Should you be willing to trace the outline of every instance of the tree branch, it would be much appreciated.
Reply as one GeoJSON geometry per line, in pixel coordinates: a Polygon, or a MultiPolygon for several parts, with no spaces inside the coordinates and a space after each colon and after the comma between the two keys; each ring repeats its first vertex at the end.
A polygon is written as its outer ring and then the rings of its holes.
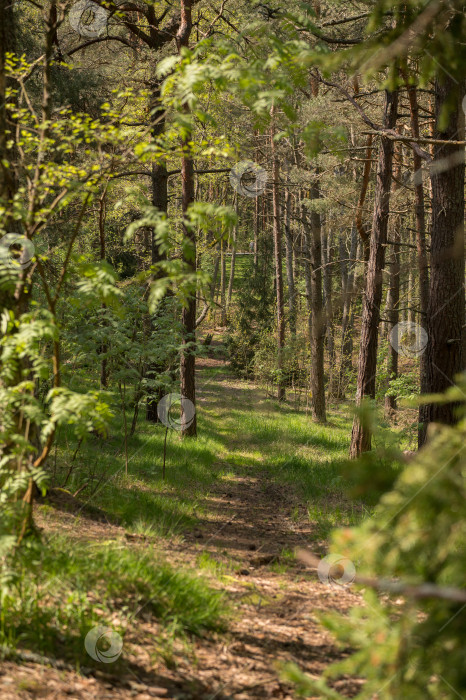
{"type": "MultiPolygon", "coordinates": [[[[392,137],[395,139],[400,139],[399,135],[395,130],[386,128],[372,121],[354,98],[350,94],[346,89],[339,85],[326,80],[322,77],[318,71],[315,71],[316,76],[321,83],[329,87],[339,90],[356,109],[365,123],[375,131],[387,137],[392,137]]],[[[409,137],[405,137],[406,142],[423,160],[430,161],[432,156],[418,146],[415,139],[409,137]]]]}
{"type": "MultiPolygon", "coordinates": [[[[460,603],[466,603],[466,590],[448,586],[440,586],[431,583],[411,584],[407,582],[399,581],[395,581],[355,575],[353,580],[355,584],[369,587],[381,592],[396,595],[403,595],[417,599],[428,599],[433,598],[447,600],[460,603]]],[[[313,569],[317,569],[321,561],[319,557],[308,551],[303,549],[298,549],[297,556],[302,562],[313,569]]]]}

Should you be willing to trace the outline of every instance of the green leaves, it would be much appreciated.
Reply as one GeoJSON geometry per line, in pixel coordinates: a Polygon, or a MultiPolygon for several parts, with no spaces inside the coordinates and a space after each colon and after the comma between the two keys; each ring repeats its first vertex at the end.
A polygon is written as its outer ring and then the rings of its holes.
{"type": "Polygon", "coordinates": [[[151,313],[155,313],[160,303],[170,289],[182,306],[186,307],[191,297],[195,294],[197,290],[207,286],[210,281],[210,276],[205,272],[201,270],[192,271],[192,267],[181,259],[164,261],[152,266],[155,278],[151,285],[149,296],[149,309],[151,313]]]}
{"type": "MultiPolygon", "coordinates": [[[[455,426],[437,426],[431,431],[429,443],[406,465],[399,468],[398,476],[391,489],[382,496],[373,516],[357,528],[334,531],[332,551],[353,561],[357,575],[379,580],[402,581],[417,586],[427,583],[437,586],[464,588],[466,565],[463,554],[466,540],[466,422],[464,418],[455,426]]],[[[382,700],[397,700],[401,698],[452,698],[464,690],[463,654],[465,634],[461,603],[434,596],[416,599],[409,596],[379,596],[369,588],[364,593],[365,605],[354,607],[347,618],[333,615],[325,618],[324,623],[343,645],[355,651],[343,661],[330,666],[325,673],[326,678],[336,678],[347,674],[365,679],[357,697],[365,700],[376,696],[382,700]]],[[[340,698],[329,686],[303,675],[295,668],[287,667],[286,677],[295,682],[304,697],[319,693],[319,697],[340,698]]],[[[353,465],[361,477],[366,471],[366,482],[380,481],[377,453],[365,454],[364,463],[353,465]]],[[[459,382],[460,390],[466,389],[466,375],[459,382]]]]}
{"type": "Polygon", "coordinates": [[[334,154],[338,154],[339,149],[347,143],[347,135],[345,129],[341,126],[331,127],[324,122],[319,120],[311,120],[305,126],[300,135],[305,144],[307,153],[312,158],[319,154],[324,147],[334,154]]]}
{"type": "Polygon", "coordinates": [[[116,286],[117,278],[117,274],[110,264],[102,260],[98,262],[91,262],[80,260],[77,265],[78,280],[76,286],[77,290],[84,299],[85,303],[98,301],[109,305],[118,303],[121,299],[122,295],[122,291],[116,286]]]}
{"type": "Polygon", "coordinates": [[[94,430],[102,435],[106,434],[109,422],[113,414],[101,392],[95,391],[90,391],[84,394],[74,392],[64,387],[52,388],[46,397],[50,404],[50,415],[42,430],[43,437],[47,438],[57,425],[71,425],[78,438],[84,438],[86,434],[94,430]]]}
{"type": "Polygon", "coordinates": [[[237,214],[233,208],[229,206],[217,205],[213,203],[202,202],[198,201],[193,203],[188,210],[188,221],[190,226],[197,227],[204,231],[215,230],[220,232],[222,238],[225,233],[232,231],[238,220],[237,214]]]}

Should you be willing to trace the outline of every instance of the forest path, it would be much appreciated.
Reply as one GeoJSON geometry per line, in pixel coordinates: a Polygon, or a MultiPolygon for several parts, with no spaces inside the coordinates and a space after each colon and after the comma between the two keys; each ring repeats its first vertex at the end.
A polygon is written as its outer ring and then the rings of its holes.
{"type": "MultiPolygon", "coordinates": [[[[213,585],[225,591],[233,609],[227,632],[214,639],[197,639],[194,644],[196,667],[189,661],[177,660],[178,668],[170,674],[174,680],[188,679],[194,691],[181,697],[208,700],[251,700],[257,698],[293,699],[293,689],[279,678],[282,664],[293,662],[313,677],[320,677],[325,667],[343,655],[335,647],[331,637],[318,621],[318,614],[331,611],[343,613],[359,599],[347,589],[322,584],[315,573],[305,568],[293,555],[298,546],[320,551],[323,543],[318,540],[298,494],[288,487],[273,481],[266,467],[255,464],[244,466],[222,461],[221,466],[227,469],[226,475],[217,481],[204,500],[205,516],[199,516],[198,528],[185,534],[184,542],[166,549],[165,556],[174,564],[195,567],[200,558],[213,572],[213,585]]],[[[219,360],[200,360],[198,368],[199,403],[217,393],[219,382],[222,404],[227,390],[229,407],[245,404],[252,385],[236,380],[227,369],[212,382],[203,378],[203,368],[223,365],[219,360]]],[[[334,685],[349,698],[358,685],[348,678],[334,685]]],[[[253,400],[260,402],[263,391],[256,387],[253,400]]]]}
{"type": "MultiPolygon", "coordinates": [[[[236,379],[221,359],[200,360],[197,372],[199,409],[206,422],[210,416],[221,446],[215,466],[220,474],[207,490],[198,494],[197,525],[180,536],[151,538],[127,533],[121,526],[87,519],[83,533],[87,540],[104,542],[115,540],[140,548],[155,547],[162,557],[174,566],[200,571],[214,588],[224,592],[231,612],[224,631],[195,638],[188,646],[177,640],[172,647],[164,648],[157,620],[143,609],[133,620],[124,637],[124,668],[118,670],[110,664],[102,664],[103,669],[80,674],[67,666],[54,668],[24,660],[21,666],[6,661],[0,674],[0,696],[5,700],[40,698],[91,700],[109,698],[170,698],[174,700],[251,700],[262,698],[290,699],[296,697],[291,686],[281,679],[281,665],[292,662],[317,679],[329,664],[344,655],[318,620],[318,614],[332,611],[343,614],[360,599],[347,589],[331,587],[319,581],[315,572],[305,568],[293,555],[296,547],[306,547],[323,555],[327,546],[317,527],[310,521],[304,501],[297,489],[274,480],[263,449],[250,432],[248,419],[266,424],[269,416],[265,392],[254,384],[236,379]]],[[[74,516],[56,511],[53,517],[54,528],[70,531],[76,527],[74,516]]],[[[358,682],[348,678],[335,682],[334,687],[347,697],[352,697],[358,687],[358,682]]]]}

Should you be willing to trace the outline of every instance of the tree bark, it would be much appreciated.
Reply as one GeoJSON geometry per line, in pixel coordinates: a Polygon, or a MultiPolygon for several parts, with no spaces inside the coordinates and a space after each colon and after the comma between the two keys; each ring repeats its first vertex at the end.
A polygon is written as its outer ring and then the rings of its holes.
{"type": "Polygon", "coordinates": [[[370,245],[370,240],[368,231],[362,220],[364,205],[367,193],[369,183],[372,164],[372,145],[373,137],[370,133],[367,138],[365,158],[362,183],[360,194],[356,210],[355,221],[356,227],[364,245],[364,260],[367,261],[369,257],[370,245]]]}
{"type": "MultiPolygon", "coordinates": [[[[105,228],[106,224],[106,214],[107,212],[106,201],[108,182],[105,186],[99,201],[99,238],[100,258],[101,262],[106,260],[106,232],[105,228]]],[[[108,387],[108,364],[106,354],[108,351],[108,344],[106,341],[102,341],[99,348],[99,354],[103,355],[101,362],[100,381],[101,387],[105,389],[108,387]]],[[[106,310],[106,304],[102,303],[102,309],[106,310]]]]}
{"type": "Polygon", "coordinates": [[[296,304],[296,294],[294,277],[293,258],[293,242],[291,228],[291,196],[288,188],[285,192],[284,221],[284,225],[286,249],[286,267],[288,290],[289,316],[289,326],[291,336],[296,337],[296,321],[297,317],[296,304]]]}
{"type": "MultiPolygon", "coordinates": [[[[163,213],[167,213],[168,205],[168,175],[165,159],[158,159],[152,164],[151,177],[151,191],[152,205],[163,213]]],[[[161,82],[157,81],[154,86],[152,93],[151,108],[151,135],[153,140],[156,141],[162,136],[165,130],[165,108],[161,103],[161,82]]],[[[160,262],[163,258],[156,243],[155,231],[152,231],[151,248],[151,260],[152,264],[160,262]]]]}
{"type": "MultiPolygon", "coordinates": [[[[421,172],[422,164],[421,158],[417,152],[413,150],[413,159],[415,203],[416,243],[419,274],[420,308],[423,322],[426,318],[427,312],[429,293],[428,259],[426,245],[426,231],[424,197],[424,191],[421,172]]],[[[408,87],[408,94],[410,106],[410,116],[412,133],[415,138],[419,138],[419,121],[417,97],[417,92],[415,86],[408,87]]]]}
{"type": "MultiPolygon", "coordinates": [[[[391,251],[389,273],[389,288],[387,294],[386,310],[385,315],[388,321],[386,324],[386,330],[389,338],[392,331],[399,321],[400,275],[400,255],[401,231],[401,215],[397,214],[394,218],[393,230],[391,236],[393,238],[394,244],[391,251]]],[[[401,167],[403,152],[401,144],[395,142],[394,149],[394,178],[392,184],[393,195],[397,192],[400,186],[399,183],[401,179],[401,167]]],[[[398,354],[395,346],[389,342],[388,347],[387,367],[388,381],[398,377],[398,354]]],[[[390,416],[397,408],[395,397],[386,395],[384,400],[386,416],[390,416]]]]}
{"type": "Polygon", "coordinates": [[[219,242],[217,245],[217,252],[215,257],[214,266],[210,288],[210,297],[212,302],[215,300],[217,283],[221,255],[220,250],[221,245],[219,242]]]}
{"type": "Polygon", "coordinates": [[[0,15],[1,19],[0,26],[0,201],[6,205],[6,214],[1,227],[7,232],[14,232],[14,224],[11,214],[11,207],[7,204],[12,201],[17,188],[14,165],[10,162],[15,151],[7,148],[7,142],[15,137],[14,129],[8,123],[11,119],[6,106],[8,101],[12,101],[12,97],[6,98],[7,88],[11,86],[11,80],[7,78],[6,71],[7,54],[16,52],[15,29],[15,21],[12,0],[0,0],[0,15]],[[7,135],[7,129],[11,131],[7,135]]]}
{"type": "MultiPolygon", "coordinates": [[[[231,250],[230,273],[228,287],[227,297],[227,301],[226,306],[228,311],[231,304],[233,290],[235,270],[236,254],[236,248],[237,226],[235,226],[233,231],[232,240],[231,250]]],[[[238,216],[238,198],[236,195],[236,213],[238,216]]]]}
{"type": "MultiPolygon", "coordinates": [[[[399,320],[400,275],[400,247],[393,244],[391,255],[389,272],[390,276],[386,314],[388,318],[388,334],[398,324],[399,320]]],[[[393,379],[398,377],[398,352],[392,343],[388,343],[388,380],[393,379]]],[[[397,409],[396,397],[387,395],[385,398],[385,410],[388,416],[397,409]]],[[[395,222],[393,233],[394,243],[401,242],[401,218],[397,216],[395,222]]]]}
{"type": "MultiPolygon", "coordinates": [[[[342,320],[342,328],[341,351],[340,365],[338,385],[338,394],[337,398],[342,399],[345,397],[348,372],[352,370],[353,338],[354,313],[353,304],[355,293],[355,262],[358,246],[358,233],[355,225],[352,227],[351,239],[348,270],[346,281],[342,280],[343,307],[342,320]]],[[[346,249],[340,248],[342,257],[346,254],[346,249]]]]}
{"type": "MultiPolygon", "coordinates": [[[[464,283],[464,147],[443,144],[434,146],[434,157],[431,174],[432,196],[431,257],[431,273],[426,325],[428,337],[426,352],[426,388],[429,393],[443,392],[455,384],[455,376],[464,370],[465,312],[464,283]],[[435,167],[436,161],[450,159],[449,169],[435,167]]],[[[436,138],[444,140],[460,140],[464,138],[464,117],[461,106],[464,90],[451,77],[444,77],[442,83],[435,81],[436,138]],[[446,105],[451,105],[451,95],[457,96],[454,106],[446,116],[444,112],[446,105]],[[446,119],[446,125],[441,124],[446,119]]],[[[425,442],[427,424],[434,422],[452,424],[456,423],[455,404],[428,404],[421,407],[420,416],[421,427],[419,435],[419,445],[425,442]]]]}
{"type": "MultiPolygon", "coordinates": [[[[424,190],[422,176],[422,162],[420,156],[413,150],[413,163],[415,198],[415,219],[417,254],[419,277],[420,307],[421,317],[420,323],[422,327],[426,326],[429,297],[429,281],[428,258],[426,243],[426,222],[424,200],[424,190]]],[[[417,93],[416,86],[409,86],[408,91],[410,110],[410,117],[412,134],[415,138],[419,138],[419,119],[417,93]]],[[[420,358],[420,386],[421,394],[427,393],[427,354],[423,353],[420,358]]],[[[423,429],[420,427],[418,434],[418,445],[421,446],[423,441],[423,429]]],[[[421,416],[422,408],[419,409],[419,422],[420,426],[422,422],[421,416]]]]}
{"type": "Polygon", "coordinates": [[[312,298],[311,279],[310,256],[310,229],[305,205],[302,203],[301,212],[303,226],[302,231],[302,253],[303,273],[305,284],[305,290],[307,317],[307,328],[309,345],[311,345],[312,339],[312,298]]]}
{"type": "Polygon", "coordinates": [[[220,292],[221,316],[221,322],[222,328],[226,326],[226,264],[225,246],[225,242],[222,238],[221,243],[221,269],[220,292]]]}
{"type": "MultiPolygon", "coordinates": [[[[283,292],[282,255],[282,239],[280,215],[279,190],[278,184],[279,178],[279,164],[274,139],[274,126],[272,123],[271,132],[272,172],[273,184],[272,189],[273,223],[274,253],[275,261],[276,296],[277,310],[277,365],[279,373],[278,390],[278,400],[281,401],[285,400],[285,381],[282,375],[283,369],[283,351],[285,340],[285,322],[283,292]]],[[[273,119],[273,107],[272,109],[272,121],[273,119]]]]}
{"type": "MultiPolygon", "coordinates": [[[[359,407],[365,397],[375,399],[378,332],[382,294],[382,272],[384,268],[388,226],[393,154],[393,141],[381,135],[380,140],[373,218],[368,267],[366,278],[366,289],[363,310],[358,372],[356,402],[359,407]]],[[[371,433],[368,425],[356,415],[353,424],[350,452],[350,456],[354,458],[371,449],[371,433]]],[[[386,128],[393,129],[396,125],[398,101],[398,93],[386,91],[383,123],[386,128]]]]}
{"type": "MultiPolygon", "coordinates": [[[[313,210],[310,214],[311,234],[310,258],[311,262],[311,300],[312,318],[311,341],[311,403],[313,420],[320,422],[326,422],[326,412],[324,370],[324,354],[325,324],[322,294],[322,255],[321,232],[321,218],[319,213],[313,210]]],[[[320,188],[316,178],[311,186],[310,195],[311,200],[318,200],[320,196],[320,188]]],[[[319,171],[316,170],[316,177],[319,171]]]]}
{"type": "MultiPolygon", "coordinates": [[[[5,210],[1,224],[2,232],[0,237],[7,233],[22,233],[12,215],[13,210],[12,203],[18,187],[15,165],[17,150],[15,141],[16,131],[11,114],[7,107],[8,102],[13,102],[17,99],[13,96],[7,97],[8,88],[14,87],[14,81],[6,75],[7,54],[16,52],[16,30],[13,3],[9,0],[0,0],[0,143],[0,204],[5,210]],[[13,147],[8,147],[10,141],[13,141],[13,147]]],[[[4,309],[14,312],[17,316],[21,313],[24,294],[24,283],[17,285],[16,292],[8,283],[4,285],[2,281],[0,292],[0,312],[4,309]]],[[[0,270],[2,277],[4,272],[0,270]]]]}
{"type": "MultiPolygon", "coordinates": [[[[196,402],[195,387],[196,298],[193,292],[182,312],[182,346],[180,369],[180,394],[195,406],[196,402]]],[[[182,192],[183,233],[190,243],[190,252],[184,254],[184,261],[190,271],[195,272],[196,268],[196,236],[194,228],[187,222],[187,212],[194,199],[194,164],[190,150],[191,133],[187,133],[183,139],[182,144],[183,151],[181,167],[182,192]]],[[[183,47],[188,47],[192,26],[192,0],[181,0],[181,21],[177,36],[177,45],[180,52],[183,47]]],[[[181,414],[181,437],[196,436],[197,432],[197,424],[195,412],[191,424],[187,419],[182,405],[181,414]]],[[[185,104],[185,111],[189,114],[189,107],[185,104]]]]}
{"type": "Polygon", "coordinates": [[[323,287],[324,291],[325,321],[326,325],[327,347],[329,371],[328,394],[329,398],[334,398],[337,393],[337,378],[335,360],[334,329],[333,319],[334,315],[333,308],[331,254],[332,252],[331,233],[330,229],[323,233],[322,242],[323,287]]]}
{"type": "MultiPolygon", "coordinates": [[[[151,175],[151,198],[152,204],[158,211],[166,214],[168,209],[168,174],[165,160],[159,159],[152,164],[151,175]]],[[[165,108],[161,103],[161,81],[157,80],[154,84],[152,92],[150,105],[151,115],[151,137],[155,142],[163,135],[165,128],[165,108]]],[[[159,421],[157,409],[158,403],[162,397],[163,389],[156,389],[148,392],[146,408],[146,420],[155,423],[159,421]]],[[[164,256],[159,250],[156,239],[156,232],[151,230],[151,264],[154,265],[163,260],[164,256]]],[[[154,363],[149,365],[145,371],[146,375],[153,377],[167,368],[154,363]]]]}

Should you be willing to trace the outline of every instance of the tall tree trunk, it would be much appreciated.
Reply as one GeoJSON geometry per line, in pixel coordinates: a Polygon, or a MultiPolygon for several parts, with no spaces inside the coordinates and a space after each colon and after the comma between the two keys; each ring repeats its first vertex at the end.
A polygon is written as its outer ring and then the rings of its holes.
{"type": "MultiPolygon", "coordinates": [[[[386,316],[388,320],[387,327],[387,333],[390,334],[399,321],[400,276],[400,252],[401,232],[401,215],[397,214],[394,218],[394,222],[392,235],[394,243],[391,250],[389,273],[389,288],[387,294],[386,316]]],[[[402,157],[403,153],[401,145],[395,142],[394,151],[394,179],[392,184],[393,194],[397,192],[400,186],[402,157]]],[[[388,348],[387,368],[388,374],[388,380],[397,378],[398,374],[398,355],[395,343],[389,343],[388,348]]],[[[385,410],[388,416],[396,410],[396,397],[387,395],[385,398],[385,410]]]]}
{"type": "Polygon", "coordinates": [[[259,228],[259,199],[257,196],[255,200],[254,219],[254,239],[253,243],[254,265],[254,269],[257,269],[258,257],[258,250],[259,228]]]}
{"type": "MultiPolygon", "coordinates": [[[[168,205],[168,173],[165,159],[158,159],[152,164],[151,177],[151,194],[152,204],[159,211],[163,213],[167,213],[168,205]]],[[[165,130],[165,108],[161,101],[161,82],[157,81],[153,88],[151,99],[151,135],[154,141],[157,141],[163,134],[165,130]]],[[[163,260],[163,256],[160,252],[156,242],[155,232],[152,230],[151,249],[151,259],[152,265],[163,260]]]]}
{"type": "MultiPolygon", "coordinates": [[[[151,198],[152,204],[161,213],[167,213],[168,205],[168,174],[165,160],[159,159],[152,164],[151,175],[151,198]]],[[[150,103],[151,117],[151,137],[155,142],[163,135],[165,128],[165,108],[161,102],[161,81],[157,80],[153,86],[150,103]]],[[[148,392],[146,408],[146,419],[151,422],[157,423],[159,419],[157,409],[158,403],[162,397],[163,389],[157,388],[148,392]]],[[[160,251],[156,239],[156,232],[151,230],[151,265],[157,264],[165,257],[160,251]]],[[[152,378],[167,368],[156,363],[151,363],[144,371],[145,375],[152,378]]],[[[152,330],[153,325],[152,318],[150,325],[152,330]]]]}
{"type": "MultiPolygon", "coordinates": [[[[413,149],[413,168],[415,175],[414,179],[415,203],[416,243],[419,274],[420,306],[421,315],[424,322],[427,313],[429,290],[428,260],[426,244],[426,231],[424,197],[424,191],[421,172],[422,162],[420,155],[413,149]]],[[[417,96],[417,92],[415,86],[409,86],[408,91],[410,110],[411,129],[414,137],[419,139],[419,122],[417,96]]]]}
{"type": "MultiPolygon", "coordinates": [[[[390,257],[389,282],[389,288],[387,296],[387,306],[386,315],[388,319],[387,330],[389,335],[399,322],[400,275],[400,246],[396,244],[401,242],[401,216],[397,215],[394,222],[393,237],[394,243],[390,257]]],[[[389,380],[394,379],[398,377],[398,353],[396,348],[396,344],[392,342],[388,344],[388,358],[387,367],[389,380]]],[[[397,406],[395,397],[387,395],[385,398],[385,410],[388,416],[395,411],[397,406]]],[[[398,189],[395,182],[393,189],[398,189]]]]}
{"type": "MultiPolygon", "coordinates": [[[[457,145],[435,144],[434,149],[434,159],[431,173],[432,197],[431,256],[431,272],[428,307],[427,311],[426,388],[429,393],[443,392],[454,384],[455,376],[464,370],[465,310],[464,285],[464,177],[465,171],[463,147],[457,145]],[[436,169],[436,160],[450,160],[448,170],[442,166],[436,169]]],[[[462,140],[464,136],[464,118],[461,107],[464,91],[451,77],[443,77],[443,82],[435,81],[435,92],[436,138],[443,140],[462,140]],[[449,110],[446,126],[442,124],[446,117],[444,110],[448,104],[449,110]],[[451,109],[451,95],[456,95],[456,102],[451,109]]],[[[446,404],[428,404],[421,407],[420,416],[421,428],[418,441],[422,445],[425,440],[427,424],[433,421],[452,425],[456,420],[454,403],[446,404]]]]}
{"type": "MultiPolygon", "coordinates": [[[[421,316],[420,322],[422,326],[426,325],[429,296],[429,280],[428,259],[426,243],[426,222],[424,200],[424,190],[422,178],[422,161],[418,153],[413,150],[413,163],[415,198],[415,220],[417,256],[419,275],[420,308],[421,316]]],[[[415,138],[419,138],[419,118],[417,92],[415,85],[407,87],[410,109],[411,132],[415,138]]],[[[427,392],[427,354],[423,353],[420,358],[420,384],[421,394],[427,392]]],[[[423,438],[421,429],[418,434],[418,442],[421,446],[423,438]]],[[[422,409],[420,409],[419,420],[421,425],[421,415],[422,409]]]]}
{"type": "MultiPolygon", "coordinates": [[[[390,274],[389,289],[387,297],[387,308],[386,313],[388,320],[388,333],[390,334],[399,321],[400,272],[400,253],[399,246],[394,245],[392,250],[390,262],[390,274]]],[[[387,367],[389,380],[398,377],[398,354],[395,344],[389,343],[388,348],[388,360],[387,367]]],[[[387,415],[396,410],[396,400],[394,396],[385,396],[385,408],[387,415]]],[[[398,216],[393,233],[395,243],[401,241],[400,230],[400,220],[398,216]]]]}
{"type": "Polygon", "coordinates": [[[337,377],[335,361],[335,357],[333,313],[333,305],[331,265],[331,251],[332,253],[331,232],[329,228],[324,234],[322,240],[323,287],[324,291],[325,315],[329,371],[328,394],[329,398],[334,398],[337,393],[337,377]]]}
{"type": "MultiPolygon", "coordinates": [[[[358,246],[358,233],[355,225],[352,228],[348,268],[346,281],[342,279],[343,306],[342,321],[341,353],[338,386],[338,393],[337,398],[342,399],[345,397],[347,382],[348,384],[348,374],[352,369],[353,339],[354,310],[353,304],[355,293],[355,272],[356,258],[358,246]]],[[[346,254],[346,249],[342,251],[341,257],[346,254]]]]}
{"type": "MultiPolygon", "coordinates": [[[[18,188],[15,166],[17,157],[16,130],[13,118],[6,104],[17,101],[13,95],[7,96],[8,88],[18,87],[17,82],[6,76],[6,69],[9,58],[7,54],[16,53],[16,36],[15,15],[12,0],[0,0],[0,205],[4,210],[1,223],[2,232],[0,238],[6,233],[21,233],[18,223],[14,220],[12,204],[18,188]]],[[[13,313],[17,318],[25,309],[25,274],[23,270],[19,275],[19,280],[15,290],[11,283],[11,274],[3,268],[3,262],[0,258],[0,315],[13,313]],[[8,281],[3,279],[4,274],[8,281]]],[[[14,382],[20,382],[20,371],[18,367],[14,382]]]]}
{"type": "MultiPolygon", "coordinates": [[[[105,235],[106,217],[107,210],[106,205],[106,199],[108,184],[107,182],[99,200],[99,238],[100,258],[101,262],[106,260],[106,239],[105,235]]],[[[103,357],[101,361],[100,381],[101,387],[106,389],[108,386],[108,364],[106,354],[108,351],[108,342],[102,341],[99,348],[99,353],[103,354],[103,357]]],[[[106,310],[106,304],[102,303],[102,309],[106,310]]]]}
{"type": "Polygon", "coordinates": [[[224,328],[226,324],[226,266],[225,241],[222,237],[221,244],[221,268],[220,291],[221,317],[221,324],[224,328]]]}
{"type": "Polygon", "coordinates": [[[408,229],[407,233],[408,251],[407,255],[408,259],[408,288],[407,292],[408,322],[415,325],[416,317],[415,309],[416,287],[416,277],[415,273],[416,269],[416,260],[411,247],[413,240],[412,234],[408,229]]]}
{"type": "Polygon", "coordinates": [[[312,298],[311,277],[310,254],[310,248],[311,242],[310,229],[306,207],[302,203],[301,212],[303,226],[302,229],[302,244],[301,248],[302,252],[303,272],[305,284],[306,309],[307,313],[307,329],[309,346],[312,342],[312,298]]]}
{"type": "MultiPolygon", "coordinates": [[[[12,418],[15,425],[15,436],[1,445],[0,456],[5,468],[18,471],[19,486],[13,487],[13,496],[7,494],[7,499],[17,501],[21,506],[13,526],[15,531],[16,547],[20,546],[25,535],[34,528],[32,515],[34,498],[37,488],[30,467],[41,468],[50,452],[56,431],[51,430],[42,446],[37,419],[23,416],[21,411],[16,411],[12,418]],[[39,456],[24,448],[26,443],[33,446],[39,456]],[[25,443],[17,441],[20,434],[25,443]],[[17,452],[18,443],[22,448],[17,452]]],[[[15,18],[13,3],[0,0],[0,206],[5,208],[2,229],[8,233],[17,233],[18,229],[13,218],[13,201],[18,189],[16,170],[18,153],[15,138],[15,126],[7,104],[16,100],[14,96],[7,96],[8,87],[15,85],[6,77],[6,64],[11,58],[7,53],[15,53],[15,18]]],[[[44,13],[46,30],[42,85],[42,101],[38,135],[38,144],[29,195],[25,228],[25,234],[29,239],[36,223],[36,216],[41,208],[40,197],[40,174],[46,158],[51,111],[51,70],[53,47],[57,29],[57,0],[51,0],[44,13]]],[[[18,318],[27,310],[32,290],[32,280],[23,268],[19,273],[14,290],[7,284],[0,294],[0,313],[4,316],[5,308],[9,315],[18,318]]],[[[18,353],[13,371],[2,379],[9,387],[17,385],[31,368],[31,360],[18,353]]],[[[60,342],[55,338],[53,345],[53,385],[56,389],[60,385],[60,342]]],[[[50,311],[55,319],[56,300],[47,295],[50,311]]],[[[4,280],[0,280],[2,289],[4,280]]]]}
{"type": "Polygon", "coordinates": [[[15,21],[12,0],[0,0],[0,15],[1,19],[0,26],[0,202],[5,206],[7,213],[2,223],[2,228],[7,232],[15,232],[14,225],[11,215],[11,207],[7,205],[13,199],[17,186],[14,167],[11,167],[11,158],[16,155],[14,150],[7,147],[8,142],[14,139],[15,133],[13,128],[7,123],[12,120],[7,108],[7,103],[12,101],[12,97],[6,98],[7,88],[11,86],[11,80],[7,78],[6,71],[7,54],[16,52],[15,31],[15,21]],[[8,129],[11,134],[6,134],[8,129]]]}
{"type": "MultiPolygon", "coordinates": [[[[279,165],[274,138],[274,126],[272,123],[271,132],[272,172],[273,183],[272,190],[273,220],[273,227],[276,291],[277,313],[277,362],[279,374],[278,391],[278,400],[281,401],[285,400],[285,382],[282,375],[283,365],[283,350],[285,339],[285,322],[283,292],[282,255],[282,240],[280,214],[279,191],[279,165]]],[[[272,109],[272,121],[273,119],[273,107],[272,109]]]]}
{"type": "MultiPolygon", "coordinates": [[[[195,387],[196,296],[193,292],[182,312],[182,347],[180,367],[180,394],[195,406],[196,402],[195,387]]],[[[191,153],[191,146],[192,134],[187,132],[182,142],[183,153],[181,167],[182,193],[183,234],[190,242],[190,253],[185,253],[184,262],[193,273],[196,269],[196,236],[194,227],[187,223],[187,212],[194,199],[194,165],[191,153]]],[[[188,47],[192,26],[192,0],[181,0],[181,21],[177,36],[177,43],[179,51],[184,47],[188,47]]],[[[195,412],[191,422],[187,419],[182,405],[181,410],[181,434],[184,437],[197,435],[196,416],[195,412]]],[[[189,107],[186,103],[185,110],[189,114],[189,107]]]]}
{"type": "MultiPolygon", "coordinates": [[[[13,94],[7,97],[8,88],[18,87],[16,82],[7,76],[6,71],[8,59],[7,54],[16,53],[16,31],[14,10],[12,0],[0,0],[0,206],[5,209],[1,223],[2,233],[0,237],[7,233],[22,233],[13,217],[13,208],[12,203],[18,188],[15,166],[15,161],[17,157],[16,136],[16,130],[10,110],[7,108],[7,104],[17,101],[13,94]]],[[[15,291],[2,283],[0,287],[0,313],[5,309],[21,313],[20,307],[24,296],[24,284],[20,283],[15,291]]],[[[3,277],[3,270],[0,269],[0,273],[3,277]]]]}
{"type": "MultiPolygon", "coordinates": [[[[313,419],[320,422],[326,422],[325,388],[324,375],[324,351],[325,325],[322,295],[322,271],[321,218],[318,212],[312,210],[310,214],[311,230],[311,245],[310,249],[311,271],[311,298],[312,318],[311,341],[311,402],[313,419]]],[[[320,198],[319,180],[315,179],[310,190],[310,200],[316,200],[320,198]]]]}
{"type": "MultiPolygon", "coordinates": [[[[380,139],[373,219],[368,267],[366,278],[366,289],[363,310],[356,399],[359,406],[365,397],[375,399],[378,332],[382,294],[382,273],[384,268],[388,226],[393,154],[393,141],[380,135],[380,139]]],[[[356,415],[353,424],[350,452],[350,456],[354,458],[371,449],[371,434],[368,425],[356,415]]],[[[385,127],[393,129],[396,125],[398,101],[398,93],[386,91],[383,123],[385,127]]]]}
{"type": "Polygon", "coordinates": [[[369,257],[370,247],[370,240],[369,233],[366,226],[363,221],[363,211],[369,183],[372,164],[372,147],[373,137],[370,133],[367,138],[364,167],[360,195],[356,209],[355,220],[355,224],[359,234],[364,244],[364,260],[367,261],[369,257]]]}
{"type": "Polygon", "coordinates": [[[296,297],[293,262],[293,242],[291,228],[291,196],[288,188],[285,192],[284,223],[286,250],[286,266],[288,290],[289,316],[289,323],[290,333],[294,338],[296,335],[296,321],[297,317],[296,304],[296,297]]]}
{"type": "MultiPolygon", "coordinates": [[[[227,313],[231,304],[233,289],[235,272],[236,252],[237,224],[233,230],[231,252],[230,274],[229,279],[227,298],[227,313]]],[[[236,196],[236,213],[238,216],[238,196],[236,196]]]]}
{"type": "Polygon", "coordinates": [[[210,297],[212,302],[215,301],[217,282],[220,263],[221,254],[220,250],[221,246],[221,243],[218,243],[216,247],[217,247],[217,252],[215,256],[214,266],[210,288],[210,297]]]}

